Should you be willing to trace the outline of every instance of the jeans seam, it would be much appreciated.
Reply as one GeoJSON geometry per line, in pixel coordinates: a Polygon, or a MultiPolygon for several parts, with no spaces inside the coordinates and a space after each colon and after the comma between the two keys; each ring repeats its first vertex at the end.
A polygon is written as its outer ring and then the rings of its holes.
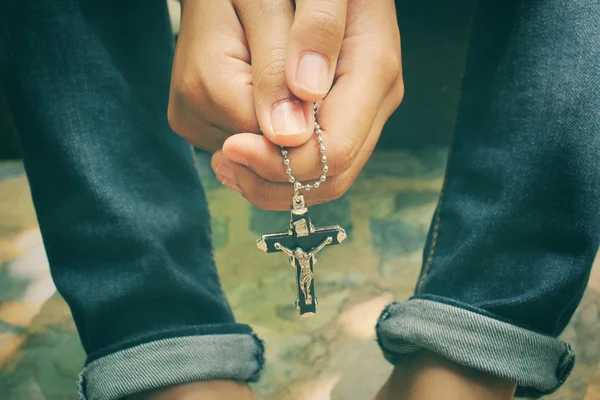
{"type": "Polygon", "coordinates": [[[439,233],[439,227],[441,218],[440,216],[441,208],[443,201],[444,194],[445,178],[440,195],[437,207],[437,215],[434,224],[434,231],[433,229],[431,248],[425,265],[423,269],[423,273],[419,281],[417,290],[417,294],[421,294],[425,280],[427,277],[432,264],[433,259],[435,252],[438,237],[439,233]]]}

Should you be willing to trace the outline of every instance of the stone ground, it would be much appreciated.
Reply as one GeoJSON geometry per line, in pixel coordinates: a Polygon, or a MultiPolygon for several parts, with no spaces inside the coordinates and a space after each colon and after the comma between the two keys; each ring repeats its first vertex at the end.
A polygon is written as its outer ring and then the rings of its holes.
{"type": "MultiPolygon", "coordinates": [[[[266,256],[254,247],[257,234],[286,224],[287,213],[266,213],[250,206],[238,195],[221,187],[212,175],[206,157],[199,157],[199,169],[206,187],[213,212],[216,254],[224,286],[239,320],[251,323],[267,343],[268,364],[264,377],[256,387],[267,400],[351,400],[368,399],[386,378],[390,368],[382,359],[373,337],[373,327],[380,311],[389,300],[410,297],[419,270],[422,246],[442,181],[445,153],[441,148],[426,151],[379,153],[375,155],[348,194],[334,203],[312,209],[315,224],[341,223],[350,233],[348,243],[329,250],[321,256],[317,272],[321,305],[317,318],[298,320],[293,305],[293,279],[284,256],[266,256]],[[240,252],[248,255],[243,261],[239,259],[240,252]]],[[[53,287],[24,172],[21,163],[0,162],[0,398],[6,400],[76,400],[75,380],[84,358],[68,308],[53,287]]],[[[578,355],[578,363],[572,376],[560,391],[545,399],[560,400],[600,400],[600,263],[596,264],[587,294],[563,337],[574,345],[578,355]]]]}

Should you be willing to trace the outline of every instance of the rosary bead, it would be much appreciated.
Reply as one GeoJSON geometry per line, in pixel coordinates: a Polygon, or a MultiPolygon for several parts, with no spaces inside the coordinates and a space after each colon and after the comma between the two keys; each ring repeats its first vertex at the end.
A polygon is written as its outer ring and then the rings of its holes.
{"type": "Polygon", "coordinates": [[[283,158],[283,163],[286,167],[285,172],[288,176],[288,181],[293,184],[295,194],[298,195],[301,190],[308,191],[314,188],[315,189],[319,188],[322,182],[325,182],[327,178],[326,175],[328,171],[327,158],[325,154],[326,148],[323,144],[322,130],[317,118],[317,114],[318,108],[316,102],[313,102],[314,118],[314,133],[317,137],[317,142],[319,146],[319,152],[321,153],[322,173],[314,183],[310,184],[303,184],[297,180],[292,173],[292,168],[290,167],[291,161],[288,157],[288,151],[285,147],[281,147],[281,154],[283,158]]]}

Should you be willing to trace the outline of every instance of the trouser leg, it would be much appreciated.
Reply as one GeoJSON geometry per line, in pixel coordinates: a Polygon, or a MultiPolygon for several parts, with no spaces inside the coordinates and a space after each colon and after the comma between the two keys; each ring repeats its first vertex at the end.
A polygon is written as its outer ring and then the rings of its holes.
{"type": "Polygon", "coordinates": [[[443,190],[433,221],[424,253],[422,272],[413,298],[406,302],[391,304],[382,315],[378,327],[379,341],[388,359],[395,361],[403,354],[426,348],[456,362],[518,383],[520,395],[536,396],[554,391],[567,378],[575,359],[568,345],[556,339],[571,318],[584,292],[600,239],[600,80],[600,23],[600,5],[593,1],[566,2],[558,0],[479,1],[474,18],[460,107],[443,190]]]}
{"type": "Polygon", "coordinates": [[[88,358],[82,377],[82,395],[90,399],[115,399],[144,390],[188,381],[218,378],[244,380],[256,379],[262,366],[262,345],[248,326],[236,322],[221,289],[212,254],[210,219],[205,195],[195,168],[191,147],[171,131],[166,120],[172,46],[165,1],[127,1],[23,0],[5,3],[2,13],[3,76],[16,127],[19,133],[35,206],[56,286],[69,304],[88,358]]]}

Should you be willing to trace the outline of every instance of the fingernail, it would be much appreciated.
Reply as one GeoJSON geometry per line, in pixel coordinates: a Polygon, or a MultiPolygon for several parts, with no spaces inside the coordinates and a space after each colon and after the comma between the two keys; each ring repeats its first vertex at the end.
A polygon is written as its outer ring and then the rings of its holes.
{"type": "Polygon", "coordinates": [[[217,166],[215,173],[218,180],[225,186],[241,194],[243,193],[241,189],[237,186],[237,184],[234,173],[231,169],[222,163],[217,166]]]}
{"type": "Polygon", "coordinates": [[[295,101],[283,101],[274,106],[271,113],[273,132],[275,134],[294,134],[303,133],[308,130],[308,126],[303,109],[300,103],[295,101]]]}
{"type": "Polygon", "coordinates": [[[227,159],[233,162],[243,165],[247,167],[248,166],[248,162],[245,156],[244,157],[241,153],[235,152],[228,152],[228,153],[224,155],[228,158],[227,159]]]}
{"type": "Polygon", "coordinates": [[[316,53],[308,52],[302,55],[299,62],[296,75],[296,79],[297,83],[313,94],[320,94],[324,95],[329,89],[329,68],[327,60],[322,56],[316,53]]]}

